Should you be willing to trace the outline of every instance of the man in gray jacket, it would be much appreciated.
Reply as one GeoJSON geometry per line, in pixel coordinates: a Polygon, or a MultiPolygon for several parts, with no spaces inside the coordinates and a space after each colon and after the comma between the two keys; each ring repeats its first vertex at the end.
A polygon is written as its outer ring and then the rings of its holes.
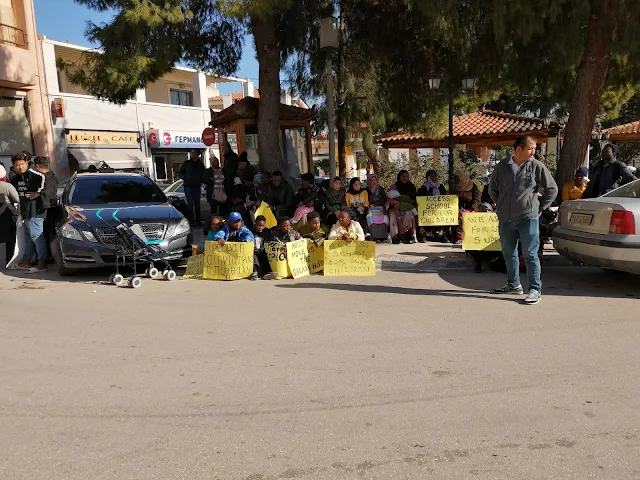
{"type": "Polygon", "coordinates": [[[536,142],[531,136],[520,136],[514,144],[514,154],[511,159],[500,162],[493,172],[489,186],[489,194],[497,205],[497,211],[501,244],[508,275],[508,283],[493,292],[520,295],[524,293],[519,276],[518,244],[520,241],[529,280],[529,293],[525,300],[526,304],[536,305],[540,300],[542,288],[541,277],[541,268],[538,252],[540,243],[539,218],[542,211],[549,207],[558,194],[558,187],[547,167],[533,157],[536,149],[536,142]],[[540,188],[544,192],[539,196],[540,188]]]}

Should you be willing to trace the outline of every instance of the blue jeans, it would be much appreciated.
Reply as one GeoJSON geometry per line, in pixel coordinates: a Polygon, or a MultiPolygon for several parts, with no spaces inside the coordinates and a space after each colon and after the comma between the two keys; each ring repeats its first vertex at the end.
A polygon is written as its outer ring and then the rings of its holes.
{"type": "Polygon", "coordinates": [[[22,257],[22,262],[29,262],[35,253],[39,265],[46,264],[48,254],[47,243],[44,233],[44,218],[30,218],[25,221],[24,239],[25,243],[24,253],[22,257]]]}
{"type": "Polygon", "coordinates": [[[536,217],[505,223],[500,223],[499,227],[499,231],[502,248],[502,253],[505,261],[508,277],[508,282],[511,287],[516,287],[520,286],[518,243],[520,242],[523,256],[525,260],[530,289],[536,290],[540,293],[542,289],[541,276],[541,267],[538,252],[540,243],[539,224],[539,219],[536,217]]]}

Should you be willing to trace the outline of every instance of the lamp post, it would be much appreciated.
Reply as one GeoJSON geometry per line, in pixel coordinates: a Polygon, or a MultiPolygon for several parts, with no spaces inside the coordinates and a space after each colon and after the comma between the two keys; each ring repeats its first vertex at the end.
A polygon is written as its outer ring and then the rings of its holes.
{"type": "Polygon", "coordinates": [[[335,135],[335,99],[332,58],[331,60],[332,49],[337,49],[339,45],[338,25],[336,17],[324,17],[320,21],[320,47],[328,51],[327,61],[325,67],[326,89],[327,118],[328,134],[329,162],[330,179],[336,175],[336,158],[335,135]]]}
{"type": "MultiPolygon", "coordinates": [[[[453,127],[454,111],[454,96],[461,91],[468,91],[473,89],[475,85],[476,79],[470,76],[466,76],[462,81],[461,90],[456,89],[450,82],[447,86],[448,104],[448,152],[449,150],[448,161],[449,193],[453,192],[454,188],[454,131],[453,127]]],[[[429,79],[429,86],[431,90],[435,91],[439,90],[442,82],[441,75],[437,73],[433,73],[429,79]]]]}

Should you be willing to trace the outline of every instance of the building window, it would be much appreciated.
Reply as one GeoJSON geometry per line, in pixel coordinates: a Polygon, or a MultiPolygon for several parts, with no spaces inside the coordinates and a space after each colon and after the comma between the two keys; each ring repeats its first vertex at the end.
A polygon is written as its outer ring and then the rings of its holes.
{"type": "Polygon", "coordinates": [[[188,106],[193,106],[193,93],[189,91],[170,89],[170,100],[171,104],[175,105],[188,106]]]}

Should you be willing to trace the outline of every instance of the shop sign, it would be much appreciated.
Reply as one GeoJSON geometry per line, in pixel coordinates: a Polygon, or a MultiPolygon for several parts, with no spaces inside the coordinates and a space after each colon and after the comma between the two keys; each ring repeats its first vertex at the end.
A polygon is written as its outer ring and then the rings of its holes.
{"type": "Polygon", "coordinates": [[[95,131],[79,131],[71,130],[67,135],[67,145],[72,146],[94,146],[98,145],[111,146],[139,146],[138,133],[95,131]]]}
{"type": "Polygon", "coordinates": [[[153,148],[174,149],[204,149],[208,147],[202,142],[202,132],[178,131],[154,130],[150,130],[147,135],[147,139],[149,146],[153,148]]]}

